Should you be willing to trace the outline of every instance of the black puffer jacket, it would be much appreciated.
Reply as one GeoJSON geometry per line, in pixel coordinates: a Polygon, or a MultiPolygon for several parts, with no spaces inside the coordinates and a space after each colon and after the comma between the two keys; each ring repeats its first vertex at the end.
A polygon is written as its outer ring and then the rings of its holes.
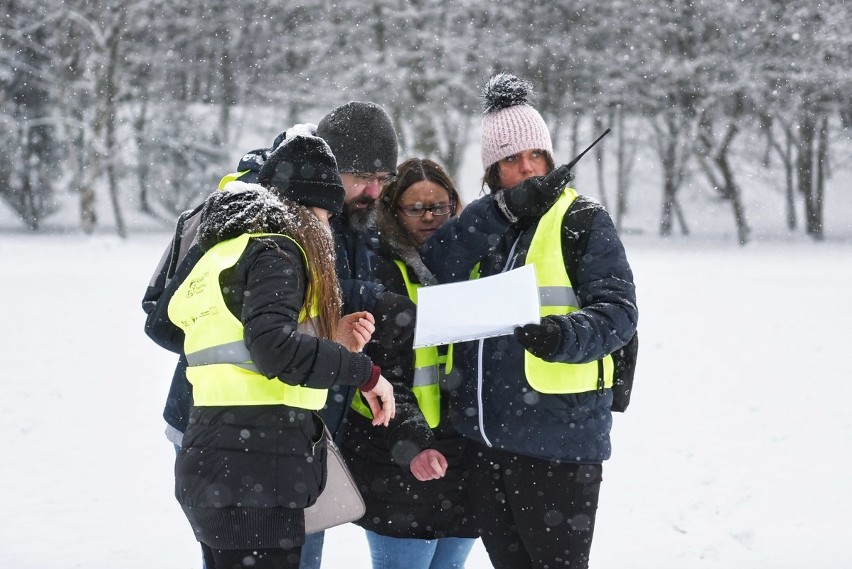
{"type": "MultiPolygon", "coordinates": [[[[201,210],[201,205],[184,213],[179,218],[172,241],[166,249],[151,279],[143,297],[142,306],[146,314],[145,332],[155,343],[181,355],[174,371],[163,413],[164,420],[178,433],[185,432],[192,400],[191,387],[186,378],[186,359],[182,353],[183,332],[168,319],[167,306],[173,295],[202,254],[196,240],[201,210]]],[[[377,319],[376,340],[403,342],[413,334],[413,326],[403,327],[396,325],[393,315],[400,311],[413,311],[413,304],[405,297],[385,293],[384,287],[373,281],[365,280],[364,274],[369,274],[371,261],[376,256],[372,249],[376,242],[375,231],[362,235],[345,222],[342,215],[333,219],[333,232],[335,236],[336,266],[344,303],[344,314],[364,310],[371,312],[377,319]]],[[[340,438],[354,391],[346,386],[333,386],[325,408],[320,413],[336,440],[340,438]]],[[[281,132],[270,147],[250,151],[241,158],[236,171],[244,173],[238,181],[253,183],[257,181],[259,172],[269,155],[285,138],[286,133],[281,132]]]]}
{"type": "MultiPolygon", "coordinates": [[[[321,442],[322,424],[314,412],[283,405],[193,407],[175,467],[176,495],[200,541],[212,547],[226,549],[290,547],[301,543],[304,537],[303,509],[314,502],[324,486],[326,450],[321,442]]],[[[366,355],[349,352],[339,344],[295,332],[306,289],[306,271],[301,252],[289,238],[272,236],[252,239],[236,265],[221,274],[220,281],[229,310],[243,323],[246,345],[257,368],[270,380],[324,389],[335,385],[359,386],[369,381],[372,363],[366,355]]],[[[244,185],[243,190],[214,193],[205,205],[213,210],[203,218],[199,231],[199,244],[204,251],[216,243],[249,232],[287,233],[287,223],[277,223],[285,207],[269,192],[257,186],[244,185]],[[253,216],[250,224],[243,225],[240,213],[250,206],[257,213],[258,201],[262,201],[263,214],[253,216]],[[228,203],[238,206],[221,215],[228,203]]]]}
{"type": "MultiPolygon", "coordinates": [[[[452,427],[449,417],[449,396],[442,392],[440,424],[433,430],[429,427],[419,408],[412,392],[414,361],[414,351],[382,350],[380,345],[371,344],[369,352],[374,361],[382,361],[383,375],[393,383],[398,415],[387,429],[373,427],[368,420],[355,412],[349,413],[349,424],[340,447],[366,501],[367,512],[356,524],[381,535],[403,538],[433,539],[448,536],[469,537],[476,536],[467,525],[466,483],[461,461],[466,441],[452,427]],[[439,450],[447,459],[450,466],[442,479],[420,482],[410,473],[409,464],[418,453],[427,448],[439,450]]],[[[435,284],[435,280],[420,260],[417,251],[394,240],[386,232],[382,234],[384,244],[374,260],[372,277],[391,291],[403,295],[407,292],[401,272],[394,259],[403,258],[409,265],[409,276],[413,282],[435,284]]]]}

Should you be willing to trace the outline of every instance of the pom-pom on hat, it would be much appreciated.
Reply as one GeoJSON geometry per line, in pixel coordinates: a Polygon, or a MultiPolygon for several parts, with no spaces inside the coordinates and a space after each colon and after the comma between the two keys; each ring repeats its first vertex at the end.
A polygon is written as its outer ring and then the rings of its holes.
{"type": "Polygon", "coordinates": [[[481,156],[484,169],[505,158],[525,150],[536,149],[543,149],[552,155],[553,151],[549,130],[539,112],[531,106],[530,99],[533,94],[532,84],[507,73],[500,73],[489,79],[483,91],[485,102],[485,111],[482,119],[481,156]]]}
{"type": "Polygon", "coordinates": [[[323,208],[334,214],[340,214],[343,207],[345,192],[337,167],[336,161],[328,144],[320,138],[303,134],[299,134],[287,140],[270,154],[260,171],[258,180],[261,185],[288,199],[308,207],[313,206],[323,208]]]}
{"type": "Polygon", "coordinates": [[[316,134],[328,143],[337,161],[340,172],[352,173],[394,172],[396,168],[398,147],[397,137],[390,118],[380,106],[370,102],[362,102],[354,101],[338,107],[326,115],[318,124],[316,134]]]}

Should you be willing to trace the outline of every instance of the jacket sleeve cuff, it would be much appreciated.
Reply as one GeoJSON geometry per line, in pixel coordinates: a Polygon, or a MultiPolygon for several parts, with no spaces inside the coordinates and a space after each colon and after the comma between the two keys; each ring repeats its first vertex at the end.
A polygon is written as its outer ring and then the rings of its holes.
{"type": "Polygon", "coordinates": [[[358,388],[363,392],[368,392],[373,390],[378,382],[379,378],[381,375],[381,367],[374,365],[372,365],[370,377],[368,381],[364,384],[358,388]]]}

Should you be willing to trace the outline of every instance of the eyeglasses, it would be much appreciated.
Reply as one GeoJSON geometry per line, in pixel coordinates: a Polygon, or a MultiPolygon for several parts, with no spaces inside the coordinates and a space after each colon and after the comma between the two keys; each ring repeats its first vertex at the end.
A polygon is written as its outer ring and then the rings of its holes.
{"type": "Polygon", "coordinates": [[[432,213],[433,216],[444,216],[452,213],[454,209],[454,205],[451,201],[450,203],[440,203],[425,207],[420,203],[410,206],[398,206],[398,208],[406,217],[422,217],[427,211],[432,213]]]}
{"type": "Polygon", "coordinates": [[[381,186],[393,180],[395,176],[391,174],[360,173],[359,173],[353,173],[352,175],[358,185],[368,185],[373,182],[377,182],[381,186]]]}

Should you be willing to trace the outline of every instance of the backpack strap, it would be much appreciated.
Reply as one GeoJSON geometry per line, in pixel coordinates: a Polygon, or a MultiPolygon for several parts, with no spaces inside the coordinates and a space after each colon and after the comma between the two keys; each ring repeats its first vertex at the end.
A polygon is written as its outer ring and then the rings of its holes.
{"type": "Polygon", "coordinates": [[[578,269],[579,261],[586,247],[594,216],[603,207],[598,203],[585,195],[578,195],[566,212],[563,221],[563,229],[562,242],[563,254],[569,278],[573,281],[578,269]]]}
{"type": "Polygon", "coordinates": [[[198,225],[200,222],[200,215],[204,205],[204,201],[192,210],[184,211],[180,216],[177,221],[171,245],[171,250],[165,272],[167,282],[173,277],[179,264],[184,258],[188,250],[196,241],[198,225]]]}
{"type": "MultiPolygon", "coordinates": [[[[573,283],[581,257],[585,251],[594,216],[603,208],[600,204],[587,196],[579,195],[566,212],[563,223],[562,247],[568,275],[573,283]]],[[[627,344],[612,354],[614,366],[613,385],[612,389],[613,395],[612,411],[624,412],[629,404],[632,388],[638,351],[638,332],[631,339],[627,344]]],[[[602,365],[598,366],[602,377],[602,365]]]]}

